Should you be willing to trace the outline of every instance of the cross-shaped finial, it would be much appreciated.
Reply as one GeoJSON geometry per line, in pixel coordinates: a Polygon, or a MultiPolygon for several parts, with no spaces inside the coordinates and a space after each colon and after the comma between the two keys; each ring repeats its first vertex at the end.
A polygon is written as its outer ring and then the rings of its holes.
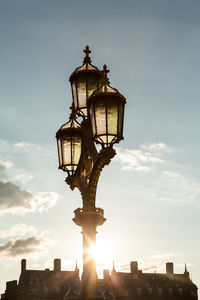
{"type": "Polygon", "coordinates": [[[76,116],[74,104],[73,102],[72,104],[69,108],[71,109],[70,120],[75,119],[76,119],[76,116]]]}
{"type": "Polygon", "coordinates": [[[91,54],[91,49],[90,51],[88,44],[83,51],[85,54],[84,63],[90,63],[91,61],[90,57],[89,56],[90,52],[91,54]]]}
{"type": "Polygon", "coordinates": [[[108,65],[104,64],[103,69],[103,73],[106,78],[107,78],[107,74],[109,73],[109,69],[108,71],[107,66],[108,65]]]}

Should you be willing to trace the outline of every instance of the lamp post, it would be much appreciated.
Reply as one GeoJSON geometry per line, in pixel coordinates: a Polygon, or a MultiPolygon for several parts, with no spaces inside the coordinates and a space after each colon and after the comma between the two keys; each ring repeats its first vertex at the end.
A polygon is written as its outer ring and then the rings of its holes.
{"type": "Polygon", "coordinates": [[[97,277],[95,260],[91,257],[90,248],[96,244],[96,229],[106,221],[103,209],[96,207],[95,202],[97,186],[100,174],[105,165],[108,165],[116,153],[113,147],[113,143],[118,143],[123,137],[124,108],[126,101],[123,95],[120,94],[117,89],[110,87],[107,75],[108,71],[105,64],[102,71],[91,64],[90,53],[89,47],[87,45],[84,51],[85,55],[83,65],[79,67],[71,74],[70,79],[73,99],[69,121],[60,127],[56,134],[58,150],[59,168],[66,172],[68,176],[65,181],[69,185],[71,189],[78,188],[82,197],[83,207],[79,208],[74,211],[75,215],[73,219],[76,225],[82,227],[83,241],[83,263],[82,286],[82,300],[90,299],[94,297],[95,285],[97,277]],[[101,150],[97,151],[95,144],[101,144],[101,150]],[[82,118],[81,124],[75,119],[82,118]]]}

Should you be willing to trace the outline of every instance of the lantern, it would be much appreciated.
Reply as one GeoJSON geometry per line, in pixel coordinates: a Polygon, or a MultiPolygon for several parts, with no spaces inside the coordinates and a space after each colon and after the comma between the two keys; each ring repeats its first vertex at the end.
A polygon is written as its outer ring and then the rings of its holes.
{"type": "Polygon", "coordinates": [[[70,79],[72,89],[73,101],[75,112],[79,115],[85,117],[87,117],[88,113],[87,108],[87,100],[89,96],[93,93],[93,91],[97,89],[99,80],[103,77],[99,69],[91,64],[91,60],[89,56],[90,51],[88,46],[87,45],[84,51],[86,55],[82,66],[77,68],[71,75],[69,81],[70,79]]]}
{"type": "Polygon", "coordinates": [[[81,125],[73,118],[71,116],[69,122],[63,124],[56,134],[58,150],[59,166],[59,168],[63,170],[63,171],[67,171],[69,175],[73,175],[75,172],[77,168],[81,154],[82,138],[82,132],[81,125]]]}
{"type": "Polygon", "coordinates": [[[89,97],[88,102],[90,118],[91,122],[92,132],[93,137],[96,142],[102,144],[103,148],[105,145],[106,147],[115,143],[118,143],[123,137],[123,130],[124,110],[124,106],[126,102],[125,97],[118,92],[118,90],[113,88],[109,86],[109,81],[107,77],[107,73],[108,71],[106,65],[104,65],[104,82],[102,87],[94,91],[92,95],[89,97]]]}

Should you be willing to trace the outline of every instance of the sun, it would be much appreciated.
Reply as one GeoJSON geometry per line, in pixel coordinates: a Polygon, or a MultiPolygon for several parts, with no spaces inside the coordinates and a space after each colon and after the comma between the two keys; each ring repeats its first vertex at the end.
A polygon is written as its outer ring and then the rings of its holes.
{"type": "Polygon", "coordinates": [[[114,251],[110,244],[100,239],[97,239],[96,246],[93,243],[91,246],[89,251],[91,258],[93,258],[96,262],[97,266],[108,267],[110,267],[112,264],[114,257],[114,251]]]}

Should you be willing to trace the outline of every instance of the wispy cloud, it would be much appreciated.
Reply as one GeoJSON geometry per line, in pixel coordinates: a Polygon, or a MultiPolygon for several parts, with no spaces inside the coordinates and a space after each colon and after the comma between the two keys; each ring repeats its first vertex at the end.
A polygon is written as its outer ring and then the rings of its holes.
{"type": "Polygon", "coordinates": [[[18,223],[20,224],[16,224],[10,228],[6,229],[0,230],[0,238],[3,239],[11,237],[20,237],[27,236],[25,235],[32,233],[30,234],[36,233],[37,230],[36,229],[34,226],[24,224],[22,223],[18,223]]]}
{"type": "Polygon", "coordinates": [[[199,201],[200,197],[200,181],[194,178],[190,178],[190,177],[184,174],[180,174],[179,172],[175,171],[168,171],[166,170],[162,172],[160,179],[160,185],[159,190],[162,190],[162,197],[160,194],[160,199],[168,201],[174,201],[186,204],[187,203],[189,204],[190,202],[194,204],[195,201],[199,201]]]}
{"type": "Polygon", "coordinates": [[[51,207],[55,206],[57,202],[60,198],[59,194],[55,192],[42,192],[33,194],[29,191],[23,190],[18,186],[8,181],[0,181],[0,213],[3,214],[3,213],[22,214],[28,212],[32,212],[37,211],[42,212],[47,210],[51,207]]]}
{"type": "Polygon", "coordinates": [[[19,182],[22,184],[25,184],[33,178],[35,177],[27,173],[21,173],[17,175],[12,179],[19,182]]]}
{"type": "Polygon", "coordinates": [[[145,171],[149,171],[155,164],[159,164],[163,162],[164,161],[162,157],[162,150],[166,149],[168,147],[163,143],[153,143],[155,144],[142,145],[137,149],[129,149],[125,148],[125,149],[117,147],[116,146],[117,153],[116,160],[120,161],[121,165],[122,165],[122,169],[127,170],[145,171]]]}
{"type": "Polygon", "coordinates": [[[141,145],[142,148],[147,150],[154,151],[159,151],[165,149],[167,149],[168,148],[166,144],[161,142],[159,143],[152,143],[145,145],[141,145]]]}

